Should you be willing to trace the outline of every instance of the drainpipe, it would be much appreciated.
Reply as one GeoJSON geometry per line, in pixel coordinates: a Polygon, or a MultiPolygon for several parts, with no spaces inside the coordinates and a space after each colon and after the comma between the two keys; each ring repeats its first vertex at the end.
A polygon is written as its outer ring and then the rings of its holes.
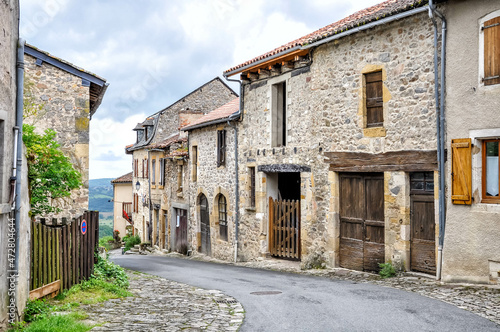
{"type": "Polygon", "coordinates": [[[152,248],[153,248],[152,233],[152,224],[151,226],[152,220],[152,213],[151,206],[152,208],[151,199],[151,186],[150,175],[150,171],[149,169],[151,164],[150,155],[151,150],[148,150],[148,157],[147,172],[148,176],[147,179],[148,185],[149,197],[148,208],[149,212],[148,231],[147,229],[148,235],[148,240],[150,241],[151,247],[152,248]]]}
{"type": "Polygon", "coordinates": [[[228,125],[234,129],[234,148],[235,170],[235,211],[236,209],[235,218],[235,240],[234,262],[237,262],[238,250],[239,221],[240,214],[239,212],[240,208],[239,191],[239,176],[238,147],[238,129],[237,125],[231,125],[231,121],[239,119],[240,123],[243,119],[244,89],[242,82],[238,80],[233,79],[229,79],[228,76],[224,75],[225,79],[228,81],[236,82],[240,84],[239,110],[231,115],[227,121],[228,125]]]}
{"type": "Polygon", "coordinates": [[[443,249],[446,219],[445,182],[445,130],[445,114],[444,110],[445,96],[445,75],[446,53],[446,35],[447,25],[445,17],[435,7],[432,0],[429,0],[429,16],[433,22],[434,30],[434,62],[435,84],[436,119],[437,129],[437,137],[439,180],[439,229],[438,256],[436,276],[437,281],[441,279],[442,265],[442,253],[443,249]],[[436,15],[441,21],[441,71],[439,76],[438,72],[438,29],[435,17],[436,15]],[[438,90],[438,79],[440,79],[440,90],[438,90]]]}
{"type": "Polygon", "coordinates": [[[12,212],[14,212],[15,220],[15,265],[13,269],[9,271],[9,277],[15,277],[15,289],[10,300],[13,300],[17,308],[18,281],[20,242],[21,203],[21,189],[22,179],[21,175],[23,150],[22,135],[23,113],[23,100],[24,78],[24,51],[25,41],[21,37],[18,41],[16,71],[16,123],[14,127],[14,149],[13,168],[11,180],[11,190],[14,190],[14,196],[11,195],[12,212]]]}

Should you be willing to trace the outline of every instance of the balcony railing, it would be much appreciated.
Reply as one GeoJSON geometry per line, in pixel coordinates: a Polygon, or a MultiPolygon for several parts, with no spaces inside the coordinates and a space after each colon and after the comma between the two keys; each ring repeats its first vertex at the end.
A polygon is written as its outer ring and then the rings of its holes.
{"type": "Polygon", "coordinates": [[[123,202],[122,205],[122,217],[131,223],[132,223],[132,202],[123,202]]]}

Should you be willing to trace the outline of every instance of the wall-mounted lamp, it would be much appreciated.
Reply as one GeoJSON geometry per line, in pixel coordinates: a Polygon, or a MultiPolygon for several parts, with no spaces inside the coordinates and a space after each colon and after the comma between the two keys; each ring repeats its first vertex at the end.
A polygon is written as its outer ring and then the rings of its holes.
{"type": "Polygon", "coordinates": [[[136,183],[136,190],[139,191],[140,189],[140,183],[138,180],[136,183]]]}

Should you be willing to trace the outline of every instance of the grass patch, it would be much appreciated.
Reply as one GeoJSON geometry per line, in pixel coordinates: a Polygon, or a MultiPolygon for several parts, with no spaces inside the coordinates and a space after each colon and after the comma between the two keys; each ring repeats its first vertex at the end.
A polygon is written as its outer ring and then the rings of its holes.
{"type": "Polygon", "coordinates": [[[393,266],[390,262],[386,263],[379,263],[379,267],[381,268],[379,272],[380,277],[384,279],[396,276],[396,272],[393,266]]]}
{"type": "Polygon", "coordinates": [[[65,332],[69,331],[76,332],[83,332],[88,331],[93,328],[93,326],[87,325],[78,321],[86,318],[81,313],[75,312],[75,313],[51,315],[44,319],[38,320],[32,323],[21,331],[28,332],[65,332]]]}

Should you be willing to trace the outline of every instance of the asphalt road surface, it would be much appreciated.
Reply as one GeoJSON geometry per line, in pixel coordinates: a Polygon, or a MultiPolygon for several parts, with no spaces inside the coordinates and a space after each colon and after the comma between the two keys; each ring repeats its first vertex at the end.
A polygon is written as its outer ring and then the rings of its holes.
{"type": "Polygon", "coordinates": [[[217,289],[237,299],[243,306],[246,312],[245,319],[240,331],[252,332],[259,331],[444,331],[500,331],[496,324],[482,317],[443,302],[400,290],[367,284],[333,280],[326,278],[278,272],[159,256],[119,255],[111,258],[114,262],[126,268],[151,274],[206,289],[217,289]]]}

